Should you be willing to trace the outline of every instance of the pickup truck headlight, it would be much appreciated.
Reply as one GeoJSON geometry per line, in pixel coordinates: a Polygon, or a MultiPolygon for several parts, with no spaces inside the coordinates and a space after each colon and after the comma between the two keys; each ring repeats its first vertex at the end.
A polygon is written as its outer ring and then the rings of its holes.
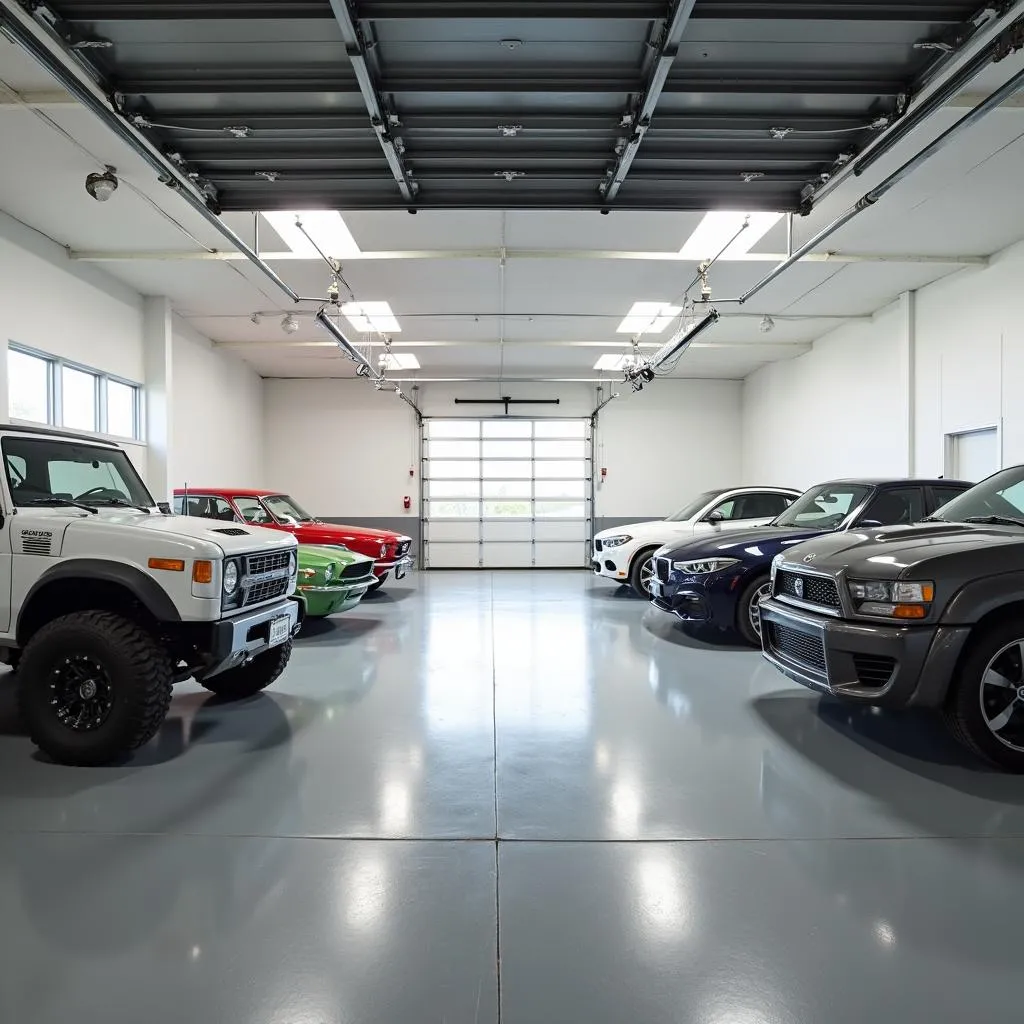
{"type": "Polygon", "coordinates": [[[224,594],[230,597],[234,593],[237,588],[239,580],[238,564],[233,561],[227,561],[224,567],[223,578],[223,588],[224,594]]]}
{"type": "Polygon", "coordinates": [[[633,539],[631,535],[622,534],[624,535],[616,535],[602,540],[604,549],[617,547],[629,542],[633,539]]]}
{"type": "Polygon", "coordinates": [[[296,574],[297,566],[296,552],[292,551],[289,557],[288,568],[289,576],[293,576],[296,574]]]}
{"type": "Polygon", "coordinates": [[[673,562],[673,569],[689,575],[700,575],[716,573],[732,566],[739,564],[739,560],[731,558],[714,558],[710,559],[673,562]]]}
{"type": "Polygon", "coordinates": [[[922,619],[927,617],[935,591],[934,582],[898,581],[871,581],[849,580],[847,584],[850,595],[858,612],[867,615],[903,619],[922,619]]]}

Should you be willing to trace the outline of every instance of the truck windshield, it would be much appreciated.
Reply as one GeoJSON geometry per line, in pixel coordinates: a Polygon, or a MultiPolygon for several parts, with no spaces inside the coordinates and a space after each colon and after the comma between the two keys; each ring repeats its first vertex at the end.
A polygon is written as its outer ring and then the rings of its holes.
{"type": "Polygon", "coordinates": [[[1019,466],[1000,471],[967,490],[937,510],[932,517],[954,522],[961,522],[992,517],[1024,521],[1024,467],[1019,466]]]}
{"type": "Polygon", "coordinates": [[[263,502],[275,519],[284,524],[290,524],[315,521],[312,517],[287,495],[273,495],[262,498],[263,502]]]}
{"type": "Polygon", "coordinates": [[[723,491],[709,491],[703,493],[697,497],[689,504],[676,513],[668,517],[665,521],[670,522],[684,522],[690,520],[723,491]]]}
{"type": "Polygon", "coordinates": [[[825,531],[837,529],[852,509],[859,506],[871,490],[870,486],[838,482],[817,486],[807,491],[784,512],[773,521],[772,526],[781,527],[803,527],[825,531]]]}
{"type": "Polygon", "coordinates": [[[82,501],[91,506],[131,505],[152,507],[156,504],[124,451],[78,441],[12,436],[2,439],[4,467],[14,506],[44,506],[51,501],[56,506],[62,501],[82,501]]]}

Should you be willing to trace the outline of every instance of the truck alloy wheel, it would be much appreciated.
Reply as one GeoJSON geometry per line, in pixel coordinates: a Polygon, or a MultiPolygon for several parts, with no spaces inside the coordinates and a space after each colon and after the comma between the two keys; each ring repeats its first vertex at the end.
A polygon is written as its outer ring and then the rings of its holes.
{"type": "Polygon", "coordinates": [[[56,761],[76,765],[99,765],[116,761],[150,740],[160,728],[170,704],[174,670],[169,657],[156,639],[141,626],[118,615],[102,611],[84,611],[61,616],[39,629],[26,644],[17,675],[19,709],[33,742],[56,761]]]}
{"type": "Polygon", "coordinates": [[[949,698],[945,717],[955,737],[986,760],[1013,771],[1024,771],[1024,634],[1018,622],[1006,622],[990,627],[973,639],[949,698]]]}

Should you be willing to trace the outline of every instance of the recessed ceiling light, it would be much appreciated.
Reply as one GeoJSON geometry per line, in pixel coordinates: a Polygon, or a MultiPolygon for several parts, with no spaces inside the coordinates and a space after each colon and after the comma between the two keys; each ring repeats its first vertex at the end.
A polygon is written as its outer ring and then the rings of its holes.
{"type": "Polygon", "coordinates": [[[633,357],[629,354],[620,354],[608,353],[601,356],[594,365],[594,370],[613,371],[620,371],[633,363],[633,357]]]}
{"type": "Polygon", "coordinates": [[[263,216],[291,250],[297,254],[313,258],[318,257],[317,246],[326,256],[338,259],[359,255],[360,249],[340,214],[335,211],[319,210],[315,211],[290,211],[264,212],[263,216]],[[297,226],[298,219],[309,238],[297,226]]]}
{"type": "Polygon", "coordinates": [[[384,334],[401,333],[401,328],[388,302],[383,301],[351,302],[341,305],[341,311],[355,328],[362,332],[378,332],[384,334]]]}
{"type": "Polygon", "coordinates": [[[728,246],[720,258],[725,259],[739,258],[749,252],[782,217],[782,213],[764,212],[754,212],[716,211],[706,214],[696,229],[680,250],[682,257],[698,260],[712,259],[728,246]],[[748,216],[750,225],[736,237],[748,216]],[[728,244],[736,236],[735,242],[728,244]]]}
{"type": "Polygon", "coordinates": [[[389,370],[415,370],[420,369],[420,364],[416,356],[410,353],[382,353],[379,358],[379,363],[381,368],[389,370]]]}
{"type": "Polygon", "coordinates": [[[617,333],[637,335],[661,333],[681,311],[681,307],[674,306],[661,302],[635,302],[629,312],[617,328],[617,333]]]}

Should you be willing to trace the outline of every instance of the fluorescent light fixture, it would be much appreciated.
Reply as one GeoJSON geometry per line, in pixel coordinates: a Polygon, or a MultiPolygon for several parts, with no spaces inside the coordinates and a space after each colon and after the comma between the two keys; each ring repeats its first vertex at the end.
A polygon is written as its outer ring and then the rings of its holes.
{"type": "Polygon", "coordinates": [[[700,261],[714,258],[728,245],[721,259],[739,259],[751,250],[782,217],[781,213],[757,212],[713,211],[706,214],[696,229],[680,250],[681,256],[700,261]],[[749,225],[730,246],[729,243],[738,233],[749,216],[749,225]]]}
{"type": "Polygon", "coordinates": [[[617,333],[636,335],[661,333],[681,311],[681,307],[674,306],[661,302],[635,302],[617,329],[617,333]]]}
{"type": "Polygon", "coordinates": [[[287,211],[263,212],[263,216],[294,253],[313,258],[318,258],[317,247],[327,256],[338,259],[354,256],[360,253],[359,247],[340,214],[336,211],[316,210],[312,211],[287,211]],[[297,219],[310,237],[308,238],[297,225],[297,219]]]}
{"type": "Polygon", "coordinates": [[[341,311],[353,326],[360,332],[378,332],[384,334],[401,333],[401,328],[389,304],[384,301],[374,301],[370,302],[351,302],[341,305],[341,311]]]}
{"type": "Polygon", "coordinates": [[[594,370],[611,371],[621,371],[628,365],[632,365],[633,359],[632,354],[620,354],[608,353],[602,355],[594,365],[594,370]]]}
{"type": "Polygon", "coordinates": [[[416,370],[420,369],[420,363],[415,355],[410,353],[382,353],[379,358],[379,364],[382,369],[391,370],[416,370]]]}

